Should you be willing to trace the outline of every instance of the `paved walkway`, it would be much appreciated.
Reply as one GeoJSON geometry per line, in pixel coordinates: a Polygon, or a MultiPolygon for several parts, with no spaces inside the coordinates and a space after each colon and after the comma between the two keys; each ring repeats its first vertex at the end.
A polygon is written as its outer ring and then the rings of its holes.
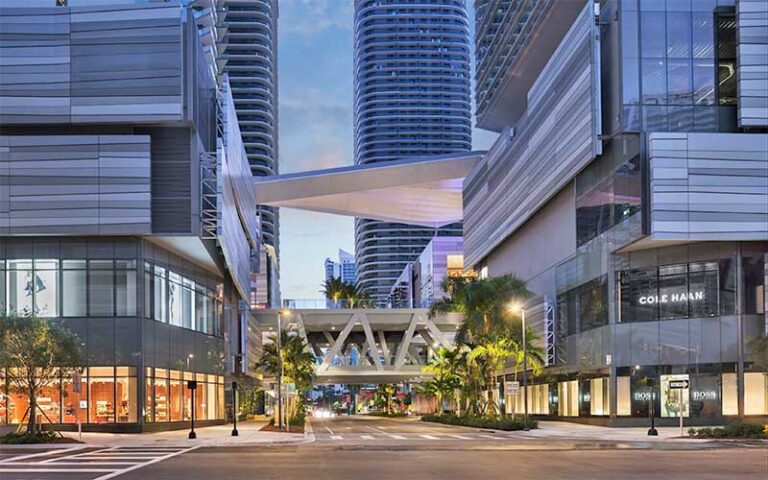
{"type": "MultiPolygon", "coordinates": [[[[239,436],[231,437],[232,424],[207,427],[196,428],[197,439],[193,440],[188,439],[189,430],[181,430],[139,434],[87,433],[82,433],[82,439],[88,446],[111,447],[158,446],[181,446],[190,447],[194,446],[207,447],[230,446],[243,446],[269,444],[294,444],[307,442],[312,439],[312,434],[265,432],[260,430],[266,423],[249,421],[238,423],[239,436]]],[[[64,435],[76,439],[78,434],[74,432],[65,432],[64,435]]]]}
{"type": "Polygon", "coordinates": [[[680,427],[656,427],[659,436],[647,436],[648,427],[608,427],[556,421],[538,421],[538,428],[527,432],[519,431],[514,433],[522,437],[545,438],[580,439],[602,441],[702,441],[688,438],[687,433],[688,427],[684,427],[684,437],[680,437],[680,427]]]}

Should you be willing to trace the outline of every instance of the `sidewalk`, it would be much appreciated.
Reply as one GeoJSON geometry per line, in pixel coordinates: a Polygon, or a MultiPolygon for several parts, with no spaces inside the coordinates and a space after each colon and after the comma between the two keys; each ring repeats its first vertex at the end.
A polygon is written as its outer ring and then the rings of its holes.
{"type": "Polygon", "coordinates": [[[639,441],[654,442],[683,441],[702,442],[702,440],[687,438],[687,428],[683,429],[685,437],[680,437],[680,427],[656,427],[659,436],[647,436],[648,427],[608,427],[556,421],[538,421],[538,428],[527,432],[521,431],[515,431],[516,435],[533,438],[551,438],[577,440],[616,441],[639,441]]]}
{"type": "MultiPolygon", "coordinates": [[[[310,427],[305,434],[299,434],[268,432],[259,431],[266,423],[249,421],[238,423],[239,436],[231,437],[232,424],[207,427],[196,428],[197,439],[193,440],[188,439],[189,430],[178,430],[153,433],[132,434],[95,433],[87,432],[82,434],[82,440],[90,447],[130,447],[141,446],[145,447],[176,446],[190,447],[194,446],[207,447],[271,445],[278,445],[308,443],[315,440],[310,427]]],[[[63,432],[66,437],[77,439],[77,432],[63,432]]]]}

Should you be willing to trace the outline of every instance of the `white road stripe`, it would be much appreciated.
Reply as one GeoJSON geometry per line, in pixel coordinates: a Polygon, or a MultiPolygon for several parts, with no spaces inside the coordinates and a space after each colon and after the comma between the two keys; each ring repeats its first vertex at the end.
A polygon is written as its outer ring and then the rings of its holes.
{"type": "Polygon", "coordinates": [[[136,465],[102,476],[98,477],[92,480],[107,480],[140,468],[180,455],[194,450],[200,447],[199,446],[195,446],[189,448],[172,453],[152,460],[148,462],[146,462],[136,465]]]}
{"type": "Polygon", "coordinates": [[[115,449],[115,447],[108,448],[104,448],[95,450],[88,452],[78,454],[70,455],[63,457],[57,457],[42,461],[38,463],[47,464],[56,462],[60,460],[80,458],[93,454],[97,454],[101,452],[106,452],[111,451],[115,449]]]}
{"type": "Polygon", "coordinates": [[[329,434],[333,435],[334,433],[335,432],[328,427],[326,425],[324,428],[326,429],[329,434]]]}
{"type": "Polygon", "coordinates": [[[51,455],[59,453],[65,453],[71,451],[75,451],[80,450],[87,447],[78,445],[78,446],[62,449],[53,449],[42,452],[17,456],[12,456],[12,457],[0,460],[0,464],[8,463],[33,458],[51,455]]]}
{"type": "Polygon", "coordinates": [[[459,439],[466,440],[474,440],[472,439],[474,438],[465,436],[454,434],[448,434],[448,436],[459,439]]]}
{"type": "MultiPolygon", "coordinates": [[[[0,473],[97,473],[114,472],[114,469],[88,469],[86,468],[70,469],[40,468],[0,468],[0,473]]],[[[112,478],[111,476],[106,478],[112,478]]]]}
{"type": "Polygon", "coordinates": [[[365,440],[374,440],[374,437],[369,435],[362,435],[361,438],[365,440]]]}
{"type": "Polygon", "coordinates": [[[406,440],[406,437],[399,435],[392,434],[388,434],[388,436],[394,439],[401,440],[406,440]]]}
{"type": "Polygon", "coordinates": [[[333,440],[343,440],[343,437],[340,435],[332,435],[330,438],[333,440]]]}
{"type": "Polygon", "coordinates": [[[499,437],[491,435],[485,434],[479,434],[481,435],[477,435],[480,437],[497,440],[499,437]]]}
{"type": "Polygon", "coordinates": [[[421,434],[420,437],[431,440],[439,440],[439,438],[431,435],[421,434]]]}

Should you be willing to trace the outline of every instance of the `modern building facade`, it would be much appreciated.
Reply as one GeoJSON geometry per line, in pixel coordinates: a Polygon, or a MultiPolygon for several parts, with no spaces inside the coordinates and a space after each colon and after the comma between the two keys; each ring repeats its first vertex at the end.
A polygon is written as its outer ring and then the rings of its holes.
{"type": "Polygon", "coordinates": [[[391,308],[430,308],[435,300],[440,300],[448,294],[442,289],[442,282],[447,277],[465,275],[463,259],[463,237],[435,237],[426,247],[416,260],[407,265],[390,291],[389,304],[391,308]]]}
{"type": "MultiPolygon", "coordinates": [[[[405,0],[356,0],[354,29],[355,163],[359,165],[467,151],[471,150],[471,127],[469,61],[470,57],[469,30],[465,0],[427,0],[416,2],[405,0]]],[[[385,303],[393,284],[407,264],[415,259],[435,235],[462,235],[459,223],[438,230],[358,217],[355,232],[356,244],[357,280],[373,299],[385,303]]]]}
{"type": "Polygon", "coordinates": [[[354,255],[341,249],[338,252],[338,262],[330,258],[326,258],[324,262],[325,280],[327,281],[333,278],[341,279],[345,283],[356,284],[356,277],[355,260],[354,255]]]}
{"type": "MultiPolygon", "coordinates": [[[[248,304],[261,234],[250,171],[234,115],[234,105],[226,76],[218,88],[194,11],[177,3],[70,1],[68,7],[43,6],[45,1],[5,3],[0,15],[3,61],[0,71],[0,158],[4,186],[0,191],[0,315],[33,315],[57,321],[77,335],[83,347],[82,394],[77,402],[71,378],[62,378],[39,394],[38,421],[73,429],[79,415],[85,430],[135,432],[186,427],[193,411],[202,424],[219,423],[225,420],[225,380],[233,373],[251,374],[248,368],[261,345],[248,304]],[[186,384],[197,380],[195,403],[186,384]]],[[[9,391],[5,370],[0,367],[0,423],[20,423],[28,405],[27,398],[9,391]]]]}
{"type": "MultiPolygon", "coordinates": [[[[758,368],[750,340],[766,334],[766,268],[768,249],[768,104],[765,73],[768,69],[767,5],[752,0],[513,2],[488,0],[477,2],[477,125],[503,134],[464,183],[465,265],[491,276],[512,273],[525,280],[536,296],[526,304],[526,319],[539,331],[548,364],[526,393],[532,414],[617,425],[645,423],[651,411],[662,423],[675,421],[682,411],[687,423],[707,424],[734,418],[765,418],[768,414],[768,373],[758,368]],[[674,380],[688,380],[688,389],[672,389],[674,380]]],[[[507,398],[507,409],[523,409],[523,395],[507,398]]]]}
{"type": "MultiPolygon", "coordinates": [[[[278,173],[278,75],[277,68],[278,0],[218,0],[219,62],[222,71],[228,74],[240,129],[251,170],[254,176],[270,176],[278,173]]],[[[261,264],[264,268],[253,281],[266,288],[257,289],[258,295],[257,303],[264,307],[280,305],[279,286],[279,209],[260,205],[259,210],[262,228],[261,264]]]]}

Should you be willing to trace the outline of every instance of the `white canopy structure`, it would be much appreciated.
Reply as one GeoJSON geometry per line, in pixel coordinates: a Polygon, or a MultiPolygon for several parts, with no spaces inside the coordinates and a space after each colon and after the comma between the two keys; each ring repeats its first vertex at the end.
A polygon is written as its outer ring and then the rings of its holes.
{"type": "Polygon", "coordinates": [[[462,184],[464,179],[481,160],[485,152],[469,152],[465,153],[337,168],[255,178],[256,202],[261,205],[292,208],[436,228],[462,220],[462,184]]]}

